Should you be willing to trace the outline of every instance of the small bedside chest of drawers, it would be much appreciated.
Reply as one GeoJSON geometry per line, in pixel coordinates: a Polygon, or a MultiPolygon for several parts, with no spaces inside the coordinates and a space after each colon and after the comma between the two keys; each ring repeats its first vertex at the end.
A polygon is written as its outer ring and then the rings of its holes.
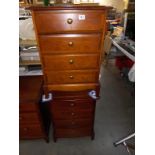
{"type": "Polygon", "coordinates": [[[42,83],[43,81],[41,76],[20,76],[19,79],[19,122],[19,135],[20,139],[29,139],[44,138],[48,143],[48,131],[50,123],[49,119],[45,115],[44,117],[41,108],[40,101],[42,94],[42,83]],[[46,121],[44,118],[46,117],[46,121]]]}
{"type": "Polygon", "coordinates": [[[94,127],[93,129],[94,123],[95,107],[96,101],[89,97],[87,91],[81,91],[77,92],[53,92],[53,100],[51,103],[51,108],[50,106],[51,112],[51,118],[52,116],[54,130],[53,131],[54,141],[56,141],[58,137],[59,138],[70,137],[74,137],[91,136],[91,139],[94,139],[94,127]]]}

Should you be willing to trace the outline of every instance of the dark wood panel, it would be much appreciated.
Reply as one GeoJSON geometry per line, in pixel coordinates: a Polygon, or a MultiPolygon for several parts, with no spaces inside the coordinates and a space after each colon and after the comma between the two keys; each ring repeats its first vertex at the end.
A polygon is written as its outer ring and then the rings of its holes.
{"type": "Polygon", "coordinates": [[[26,102],[30,103],[28,102],[32,103],[33,102],[38,103],[40,99],[40,95],[42,92],[42,84],[43,80],[42,78],[44,77],[40,76],[20,76],[19,79],[19,100],[20,104],[24,103],[25,104],[26,102]]]}
{"type": "Polygon", "coordinates": [[[77,100],[79,99],[74,100],[76,99],[71,100],[67,100],[63,99],[65,100],[57,100],[51,101],[51,105],[53,109],[54,108],[56,110],[66,110],[66,109],[71,111],[75,109],[78,110],[82,109],[85,110],[92,109],[94,105],[94,101],[92,101],[89,99],[90,100],[86,99],[81,99],[77,100]]]}
{"type": "MultiPolygon", "coordinates": [[[[42,85],[43,79],[42,81],[42,76],[23,76],[19,78],[19,85],[20,83],[19,92],[19,134],[19,138],[22,139],[44,138],[45,138],[48,143],[48,137],[49,125],[50,125],[48,116],[47,118],[46,116],[46,120],[42,118],[45,118],[45,116],[42,112],[46,110],[45,109],[41,109],[40,105],[40,100],[42,96],[42,85]]],[[[45,108],[45,106],[43,107],[42,105],[42,108],[45,108]]]]}
{"type": "Polygon", "coordinates": [[[86,90],[84,91],[71,91],[73,92],[69,91],[68,92],[62,91],[54,91],[52,92],[53,96],[53,101],[58,100],[62,100],[60,101],[65,100],[81,100],[85,101],[85,100],[89,102],[90,100],[92,103],[92,99],[88,94],[88,92],[92,90],[86,90]]]}
{"type": "Polygon", "coordinates": [[[34,123],[38,123],[39,124],[40,123],[40,119],[38,113],[20,113],[19,116],[19,121],[20,125],[22,124],[26,124],[29,123],[27,124],[34,123]]]}
{"type": "Polygon", "coordinates": [[[24,100],[22,104],[19,104],[19,111],[22,112],[37,112],[38,110],[38,104],[36,103],[33,102],[35,101],[29,102],[25,101],[25,102],[24,104],[24,100]]]}
{"type": "Polygon", "coordinates": [[[20,139],[24,139],[25,138],[29,139],[34,138],[38,138],[45,137],[45,135],[43,131],[42,130],[41,126],[38,124],[29,124],[25,125],[21,125],[19,129],[19,133],[20,139]]]}
{"type": "Polygon", "coordinates": [[[42,53],[44,54],[48,54],[73,53],[99,53],[101,37],[101,34],[59,34],[55,35],[39,35],[40,47],[42,53]]]}
{"type": "Polygon", "coordinates": [[[62,119],[60,120],[67,119],[73,119],[88,118],[92,118],[93,116],[93,109],[83,110],[72,110],[68,109],[63,111],[64,110],[58,110],[52,109],[52,117],[55,119],[62,119]]]}
{"type": "Polygon", "coordinates": [[[75,128],[84,128],[84,127],[88,128],[92,128],[93,122],[91,119],[80,119],[76,120],[78,119],[74,119],[72,120],[56,120],[54,121],[55,127],[60,129],[75,128]]]}

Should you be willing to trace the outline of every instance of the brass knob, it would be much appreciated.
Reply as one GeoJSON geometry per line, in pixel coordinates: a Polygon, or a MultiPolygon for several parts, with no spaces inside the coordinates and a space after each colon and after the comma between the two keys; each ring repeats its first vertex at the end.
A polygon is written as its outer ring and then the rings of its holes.
{"type": "Polygon", "coordinates": [[[73,121],[70,123],[73,125],[76,123],[73,121]]]}
{"type": "Polygon", "coordinates": [[[70,64],[73,64],[74,62],[71,58],[69,61],[70,64]]]}
{"type": "Polygon", "coordinates": [[[75,78],[71,75],[71,76],[68,77],[71,79],[75,78]]]}
{"type": "Polygon", "coordinates": [[[70,106],[74,106],[74,103],[71,103],[70,106]]]}
{"type": "Polygon", "coordinates": [[[73,46],[73,42],[69,42],[68,44],[69,46],[73,46]]]}
{"type": "Polygon", "coordinates": [[[29,128],[24,128],[24,131],[27,131],[28,129],[29,128]]]}
{"type": "Polygon", "coordinates": [[[67,21],[68,24],[72,24],[73,20],[74,19],[68,18],[67,21]]]}

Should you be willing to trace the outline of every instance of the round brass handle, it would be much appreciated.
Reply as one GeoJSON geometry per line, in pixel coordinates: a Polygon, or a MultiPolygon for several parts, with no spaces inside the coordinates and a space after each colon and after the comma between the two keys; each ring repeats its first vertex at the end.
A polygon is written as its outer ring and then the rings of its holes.
{"type": "Polygon", "coordinates": [[[75,122],[72,121],[71,124],[74,125],[75,125],[75,122]]]}
{"type": "Polygon", "coordinates": [[[74,103],[71,103],[70,106],[74,106],[74,103]]]}
{"type": "Polygon", "coordinates": [[[68,24],[72,24],[73,20],[74,19],[68,18],[67,21],[68,24]]]}
{"type": "Polygon", "coordinates": [[[68,77],[71,79],[75,79],[74,78],[72,75],[68,77]]]}
{"type": "Polygon", "coordinates": [[[72,64],[75,62],[71,59],[70,61],[69,59],[69,63],[72,64]]]}
{"type": "Polygon", "coordinates": [[[69,46],[73,46],[73,42],[69,42],[68,44],[69,46]]]}
{"type": "Polygon", "coordinates": [[[27,131],[28,129],[29,128],[24,128],[24,131],[27,131]]]}

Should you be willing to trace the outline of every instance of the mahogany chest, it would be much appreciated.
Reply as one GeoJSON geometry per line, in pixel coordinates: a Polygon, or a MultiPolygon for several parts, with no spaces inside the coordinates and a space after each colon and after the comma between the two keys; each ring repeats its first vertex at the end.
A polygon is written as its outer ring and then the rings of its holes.
{"type": "Polygon", "coordinates": [[[48,143],[48,131],[50,123],[49,121],[49,117],[45,117],[48,115],[43,115],[43,110],[42,112],[40,102],[42,95],[42,85],[43,79],[42,81],[42,76],[20,76],[19,79],[19,135],[20,139],[31,139],[44,138],[48,143]]]}

